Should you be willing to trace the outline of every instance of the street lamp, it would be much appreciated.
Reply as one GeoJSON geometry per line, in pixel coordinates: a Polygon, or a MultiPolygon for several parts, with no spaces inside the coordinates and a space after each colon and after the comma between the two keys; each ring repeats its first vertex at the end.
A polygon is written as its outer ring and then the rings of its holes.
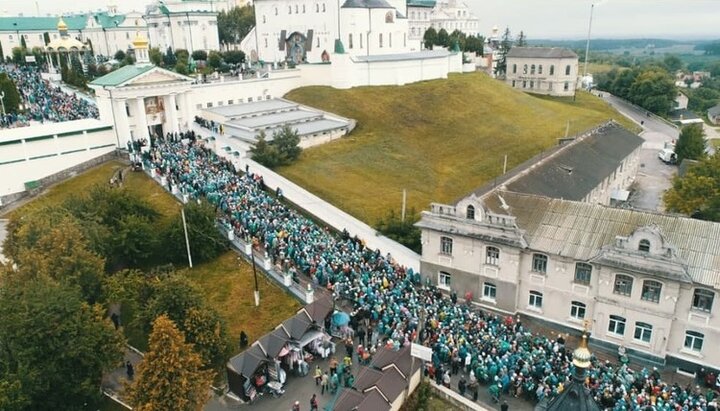
{"type": "Polygon", "coordinates": [[[586,49],[583,74],[583,80],[587,75],[588,59],[589,55],[590,39],[592,26],[593,14],[595,4],[593,2],[591,5],[591,10],[589,23],[587,40],[586,45],[586,49]]]}
{"type": "Polygon", "coordinates": [[[255,257],[254,252],[254,244],[250,243],[251,239],[248,235],[246,238],[246,243],[251,244],[250,250],[250,254],[249,256],[252,262],[253,273],[254,279],[254,293],[255,307],[259,306],[260,299],[260,295],[258,285],[257,273],[255,257]]]}

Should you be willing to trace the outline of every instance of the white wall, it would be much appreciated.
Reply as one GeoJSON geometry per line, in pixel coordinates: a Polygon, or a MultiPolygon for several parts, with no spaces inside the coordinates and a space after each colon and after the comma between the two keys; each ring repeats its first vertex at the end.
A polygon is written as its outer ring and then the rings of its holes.
{"type": "Polygon", "coordinates": [[[112,126],[97,120],[78,120],[64,123],[52,123],[36,126],[7,130],[0,132],[0,168],[0,197],[24,191],[26,182],[38,180],[116,150],[116,137],[112,126]]]}
{"type": "Polygon", "coordinates": [[[172,13],[168,16],[161,14],[153,14],[146,16],[148,27],[148,37],[151,47],[156,47],[164,52],[170,46],[173,50],[186,49],[191,53],[196,50],[220,50],[217,26],[217,14],[209,12],[189,12],[189,14],[172,13]]]}
{"type": "Polygon", "coordinates": [[[523,91],[538,94],[542,94],[560,96],[571,96],[575,94],[578,76],[578,58],[529,58],[507,57],[506,82],[510,86],[523,91]],[[570,73],[566,75],[566,67],[570,65],[570,73]],[[535,73],[532,72],[532,65],[535,65],[535,73]],[[565,83],[569,87],[565,91],[565,83]],[[551,67],[554,67],[553,72],[551,75],[551,67]],[[540,73],[540,66],[542,66],[542,73],[540,73]],[[525,66],[527,66],[527,72],[525,72],[525,66]]]}

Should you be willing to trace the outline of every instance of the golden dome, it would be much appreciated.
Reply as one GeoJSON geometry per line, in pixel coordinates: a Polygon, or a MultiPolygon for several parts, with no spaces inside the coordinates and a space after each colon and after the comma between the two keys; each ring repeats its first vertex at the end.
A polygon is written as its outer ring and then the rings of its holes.
{"type": "Polygon", "coordinates": [[[149,41],[142,33],[138,32],[137,36],[135,38],[132,43],[134,48],[136,49],[141,48],[147,48],[149,43],[149,41]]]}
{"type": "Polygon", "coordinates": [[[585,369],[589,368],[591,365],[591,361],[592,355],[588,348],[587,334],[583,333],[582,339],[580,345],[573,353],[573,364],[577,367],[585,369]]]}
{"type": "Polygon", "coordinates": [[[61,30],[67,30],[68,27],[67,26],[62,17],[61,16],[57,25],[57,29],[60,31],[61,30]]]}

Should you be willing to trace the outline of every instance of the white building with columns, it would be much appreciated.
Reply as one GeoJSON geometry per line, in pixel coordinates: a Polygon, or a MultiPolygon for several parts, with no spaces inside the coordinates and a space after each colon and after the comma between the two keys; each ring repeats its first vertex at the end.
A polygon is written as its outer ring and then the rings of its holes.
{"type": "Polygon", "coordinates": [[[140,34],[133,42],[137,61],[134,65],[125,66],[93,81],[89,85],[95,90],[97,103],[102,121],[108,121],[114,124],[119,147],[126,147],[130,140],[144,141],[154,137],[187,130],[191,124],[194,113],[190,93],[193,79],[152,65],[148,58],[148,40],[140,34]]]}
{"type": "Polygon", "coordinates": [[[190,53],[197,50],[203,50],[207,51],[220,49],[219,37],[217,23],[217,15],[220,11],[225,10],[234,5],[234,2],[226,1],[212,1],[196,0],[192,1],[177,0],[173,1],[158,1],[149,6],[144,17],[147,23],[148,36],[152,47],[157,47],[163,52],[169,48],[173,50],[186,49],[190,53]]]}

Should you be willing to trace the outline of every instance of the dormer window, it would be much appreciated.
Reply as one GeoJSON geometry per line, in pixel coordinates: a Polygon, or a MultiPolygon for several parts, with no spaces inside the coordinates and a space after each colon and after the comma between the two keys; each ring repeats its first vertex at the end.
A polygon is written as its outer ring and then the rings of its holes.
{"type": "Polygon", "coordinates": [[[475,207],[472,205],[468,205],[467,209],[466,210],[466,218],[471,220],[475,218],[475,207]]]}
{"type": "Polygon", "coordinates": [[[639,243],[638,250],[641,252],[649,252],[650,250],[650,241],[646,239],[642,239],[639,243]]]}

